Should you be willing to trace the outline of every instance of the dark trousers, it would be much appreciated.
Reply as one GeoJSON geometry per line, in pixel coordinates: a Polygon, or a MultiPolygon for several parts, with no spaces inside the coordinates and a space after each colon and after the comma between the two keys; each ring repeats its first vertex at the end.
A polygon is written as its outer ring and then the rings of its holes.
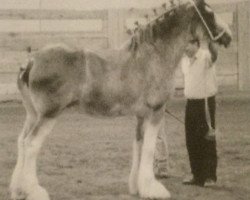
{"type": "MultiPolygon", "coordinates": [[[[188,99],[186,105],[185,122],[186,142],[190,163],[192,173],[195,179],[203,183],[208,179],[217,180],[216,172],[217,162],[216,141],[211,141],[204,138],[208,130],[208,126],[206,121],[205,112],[205,99],[188,99]]],[[[216,109],[215,96],[208,98],[208,104],[212,127],[215,128],[215,111],[216,109]]]]}

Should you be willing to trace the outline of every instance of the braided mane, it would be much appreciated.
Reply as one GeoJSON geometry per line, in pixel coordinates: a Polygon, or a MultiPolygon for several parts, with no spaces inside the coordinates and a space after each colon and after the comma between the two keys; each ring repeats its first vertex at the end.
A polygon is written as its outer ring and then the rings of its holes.
{"type": "MultiPolygon", "coordinates": [[[[165,10],[163,13],[149,21],[144,25],[142,25],[137,22],[135,22],[136,28],[134,28],[133,33],[131,37],[131,41],[128,49],[134,51],[138,49],[139,45],[144,42],[153,43],[158,39],[164,39],[172,30],[176,26],[178,18],[177,15],[178,15],[177,10],[184,6],[184,4],[180,4],[176,6],[176,5],[172,4],[170,8],[166,9],[166,4],[162,4],[165,10]]],[[[156,10],[153,11],[156,13],[156,10]]]]}

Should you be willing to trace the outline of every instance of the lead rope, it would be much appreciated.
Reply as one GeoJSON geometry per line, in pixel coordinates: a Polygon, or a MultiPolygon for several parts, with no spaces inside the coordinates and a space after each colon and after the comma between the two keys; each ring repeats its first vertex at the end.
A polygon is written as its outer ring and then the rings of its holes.
{"type": "Polygon", "coordinates": [[[208,98],[206,96],[205,101],[205,107],[206,121],[209,128],[209,130],[213,129],[211,123],[211,119],[210,115],[208,102],[208,98]]]}
{"type": "Polygon", "coordinates": [[[175,119],[179,122],[184,125],[185,123],[183,121],[173,114],[167,109],[165,109],[165,113],[166,113],[170,116],[175,119]]]}

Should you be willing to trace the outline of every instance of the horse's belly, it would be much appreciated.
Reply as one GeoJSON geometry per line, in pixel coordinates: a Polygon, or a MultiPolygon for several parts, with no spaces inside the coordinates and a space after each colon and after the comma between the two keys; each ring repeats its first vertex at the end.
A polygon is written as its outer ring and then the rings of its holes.
{"type": "Polygon", "coordinates": [[[109,116],[119,116],[131,114],[132,110],[130,107],[122,105],[118,103],[116,103],[112,105],[106,103],[106,102],[88,101],[89,102],[84,101],[80,103],[80,110],[88,114],[94,115],[109,116]]]}
{"type": "Polygon", "coordinates": [[[85,112],[90,114],[108,116],[114,116],[125,115],[131,112],[131,108],[135,102],[124,103],[125,99],[124,100],[118,97],[111,94],[109,95],[105,95],[100,92],[92,91],[87,94],[84,95],[80,101],[80,108],[85,112]]]}
{"type": "Polygon", "coordinates": [[[82,96],[82,98],[80,101],[80,106],[83,111],[90,114],[106,116],[118,116],[135,114],[139,112],[143,112],[144,108],[144,102],[142,96],[138,93],[131,92],[130,90],[122,90],[122,92],[116,92],[114,93],[110,91],[106,90],[93,90],[93,88],[90,89],[92,90],[86,90],[82,96]]]}

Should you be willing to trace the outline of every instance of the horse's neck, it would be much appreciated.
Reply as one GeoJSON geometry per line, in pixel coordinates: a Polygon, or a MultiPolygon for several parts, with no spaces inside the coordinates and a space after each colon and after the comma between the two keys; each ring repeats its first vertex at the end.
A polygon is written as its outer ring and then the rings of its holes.
{"type": "Polygon", "coordinates": [[[177,36],[179,37],[170,37],[163,41],[161,45],[163,46],[162,49],[164,50],[164,54],[166,62],[173,71],[176,69],[184,53],[187,43],[188,39],[186,38],[184,34],[182,35],[177,36]]]}
{"type": "Polygon", "coordinates": [[[108,62],[117,65],[117,67],[121,66],[129,60],[127,59],[131,59],[140,63],[139,59],[140,60],[144,60],[143,63],[150,62],[149,58],[155,55],[157,57],[161,59],[162,67],[172,73],[174,72],[183,54],[187,40],[184,35],[177,36],[171,36],[164,40],[157,40],[153,42],[144,42],[138,45],[138,49],[129,49],[129,44],[117,49],[109,49],[102,51],[96,52],[98,56],[99,56],[108,62]]]}
{"type": "Polygon", "coordinates": [[[174,37],[170,37],[164,40],[156,40],[155,42],[149,43],[146,45],[150,47],[146,48],[145,49],[145,45],[141,45],[140,49],[139,47],[139,52],[148,51],[147,53],[141,54],[145,56],[145,59],[147,59],[147,55],[150,54],[155,54],[161,59],[163,64],[162,67],[169,71],[170,72],[174,72],[178,65],[184,53],[184,52],[187,42],[185,35],[181,35],[183,36],[174,37]]]}

